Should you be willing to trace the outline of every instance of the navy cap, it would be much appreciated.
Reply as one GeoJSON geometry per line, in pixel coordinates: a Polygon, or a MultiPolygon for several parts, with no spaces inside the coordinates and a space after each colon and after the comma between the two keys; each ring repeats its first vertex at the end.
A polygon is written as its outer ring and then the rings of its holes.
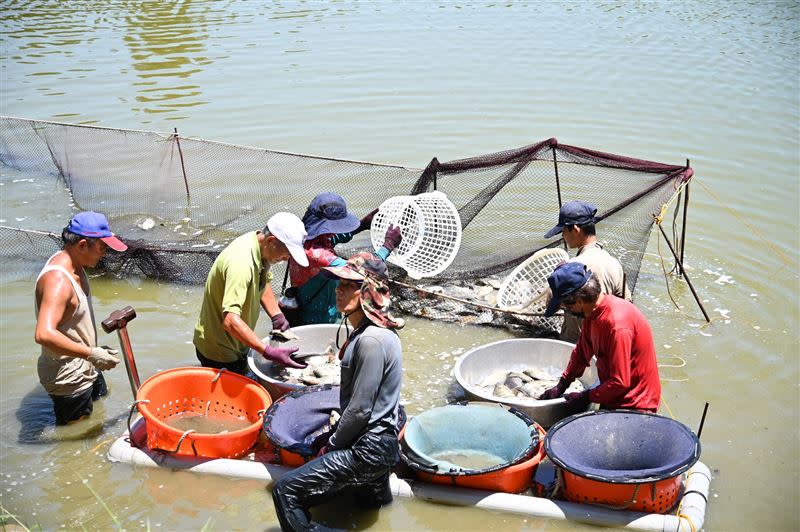
{"type": "Polygon", "coordinates": [[[545,234],[543,238],[550,238],[561,232],[566,225],[585,225],[591,223],[596,223],[595,215],[598,209],[593,205],[587,202],[579,201],[575,200],[564,203],[560,209],[559,214],[558,224],[545,234]]]}
{"type": "Polygon", "coordinates": [[[103,214],[91,211],[85,211],[75,214],[67,226],[67,231],[82,236],[101,239],[112,249],[116,251],[125,251],[128,247],[110,231],[108,220],[103,214]]]}
{"type": "Polygon", "coordinates": [[[569,262],[558,265],[548,279],[548,283],[552,293],[552,297],[546,308],[544,315],[548,317],[553,315],[558,311],[563,297],[575,292],[582,287],[590,279],[592,272],[587,268],[585,264],[578,262],[569,262]]]}
{"type": "Polygon", "coordinates": [[[354,231],[360,226],[360,219],[347,211],[346,202],[340,195],[326,191],[317,195],[312,201],[302,219],[304,225],[307,232],[306,240],[311,240],[322,234],[340,234],[354,231]]]}

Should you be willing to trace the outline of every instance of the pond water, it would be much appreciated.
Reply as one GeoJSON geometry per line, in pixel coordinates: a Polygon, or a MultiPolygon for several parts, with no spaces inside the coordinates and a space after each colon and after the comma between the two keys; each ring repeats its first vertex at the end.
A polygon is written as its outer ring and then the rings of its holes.
{"type": "MultiPolygon", "coordinates": [[[[675,165],[689,158],[695,171],[688,222],[687,269],[713,321],[706,326],[686,284],[671,275],[667,291],[660,256],[669,252],[653,235],[634,297],[653,326],[663,382],[662,411],[697,430],[704,402],[711,404],[702,435],[703,459],[714,471],[705,529],[796,529],[800,524],[800,382],[798,249],[800,193],[800,5],[796,2],[383,3],[229,2],[12,2],[3,4],[0,113],[12,116],[163,131],[280,150],[422,167],[434,156],[444,161],[521,146],[554,136],[566,143],[675,165]]],[[[49,400],[35,378],[38,348],[33,341],[33,282],[41,262],[3,264],[0,291],[0,505],[28,525],[45,528],[258,529],[278,527],[269,493],[261,483],[110,464],[104,457],[111,442],[123,432],[131,397],[123,369],[106,372],[111,394],[97,403],[91,421],[55,430],[49,400]]],[[[97,318],[129,304],[139,313],[129,328],[142,378],[175,366],[196,364],[190,340],[202,293],[200,287],[97,278],[91,281],[97,318]]],[[[457,357],[470,347],[514,336],[503,329],[454,325],[412,318],[402,333],[405,373],[402,399],[410,415],[443,403],[455,392],[450,371],[457,357]]],[[[381,512],[362,513],[335,502],[314,513],[330,527],[402,530],[468,530],[571,529],[576,525],[399,499],[381,512]]],[[[51,176],[25,175],[3,166],[0,181],[0,224],[56,230],[64,225],[70,213],[69,198],[51,176]]],[[[101,342],[117,345],[117,338],[100,333],[101,342]]],[[[266,335],[264,319],[256,332],[266,335]]]]}

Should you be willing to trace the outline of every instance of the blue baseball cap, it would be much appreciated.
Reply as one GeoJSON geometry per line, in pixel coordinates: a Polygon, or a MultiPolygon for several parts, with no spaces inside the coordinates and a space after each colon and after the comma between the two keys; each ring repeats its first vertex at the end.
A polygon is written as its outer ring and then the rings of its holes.
{"type": "Polygon", "coordinates": [[[333,234],[348,233],[356,230],[360,224],[360,219],[347,211],[346,202],[340,195],[326,191],[317,195],[312,201],[302,219],[304,225],[307,232],[307,240],[311,240],[322,234],[333,234]]]}
{"type": "Polygon", "coordinates": [[[559,213],[558,224],[545,234],[543,238],[550,238],[560,233],[566,225],[584,225],[598,222],[595,216],[597,209],[593,204],[586,202],[574,200],[564,203],[560,209],[559,213]]]}
{"type": "Polygon", "coordinates": [[[569,262],[558,265],[548,279],[548,283],[550,287],[552,295],[544,314],[547,317],[554,315],[560,307],[562,298],[578,290],[588,281],[592,274],[585,264],[578,262],[569,262]]]}
{"type": "Polygon", "coordinates": [[[67,229],[70,232],[82,236],[92,238],[97,238],[103,241],[112,249],[116,251],[123,251],[127,250],[127,246],[110,231],[108,220],[103,214],[91,211],[84,211],[75,214],[68,224],[67,229]]]}

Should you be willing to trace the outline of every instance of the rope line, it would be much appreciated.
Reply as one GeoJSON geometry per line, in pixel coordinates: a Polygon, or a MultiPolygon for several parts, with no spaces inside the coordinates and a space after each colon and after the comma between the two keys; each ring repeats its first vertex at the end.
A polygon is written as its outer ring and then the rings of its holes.
{"type": "Polygon", "coordinates": [[[775,253],[779,256],[784,263],[784,266],[792,264],[792,262],[771,240],[765,237],[753,227],[741,216],[735,211],[729,207],[712,191],[700,181],[695,178],[702,188],[707,192],[730,214],[738,220],[756,236],[766,243],[767,246],[775,253]]]}
{"type": "Polygon", "coordinates": [[[666,399],[662,396],[661,400],[666,408],[668,413],[673,420],[675,420],[676,419],[670,408],[668,403],[666,399]]]}
{"type": "MultiPolygon", "coordinates": [[[[719,318],[711,316],[710,321],[706,322],[705,318],[700,318],[691,315],[683,311],[673,296],[669,282],[669,273],[666,268],[664,261],[664,257],[662,253],[661,240],[664,236],[659,233],[657,243],[657,247],[661,268],[663,273],[668,296],[677,311],[685,317],[694,321],[705,322],[700,327],[701,329],[706,327],[719,318]]],[[[656,219],[656,223],[660,225],[659,217],[657,215],[656,219]]]]}
{"type": "Polygon", "coordinates": [[[445,299],[495,312],[522,316],[541,317],[545,316],[543,312],[533,313],[534,312],[517,311],[500,307],[485,304],[460,298],[446,294],[434,292],[399,281],[390,279],[389,282],[392,285],[397,285],[414,291],[426,298],[432,298],[445,299]]]}
{"type": "Polygon", "coordinates": [[[687,364],[685,359],[679,356],[675,355],[668,355],[671,357],[679,359],[682,363],[678,365],[670,364],[658,364],[659,369],[660,368],[679,368],[683,367],[687,364]]]}
{"type": "MultiPolygon", "coordinates": [[[[681,368],[687,365],[686,360],[679,356],[675,355],[668,355],[671,357],[676,358],[682,362],[679,364],[663,364],[659,363],[656,365],[660,368],[681,368]]],[[[660,377],[661,382],[687,382],[691,379],[687,378],[678,379],[674,378],[660,377]]]]}

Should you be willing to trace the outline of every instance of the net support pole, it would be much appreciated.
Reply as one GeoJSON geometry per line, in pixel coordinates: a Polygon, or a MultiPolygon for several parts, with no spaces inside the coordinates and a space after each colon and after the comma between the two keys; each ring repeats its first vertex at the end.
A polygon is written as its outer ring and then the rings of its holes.
{"type": "MultiPolygon", "coordinates": [[[[680,258],[679,262],[681,271],[682,274],[684,271],[683,265],[684,257],[685,241],[687,221],[687,213],[689,202],[689,192],[690,182],[686,182],[683,210],[682,225],[680,245],[680,258]]],[[[690,160],[686,159],[686,168],[688,169],[690,165],[690,160]]]]}
{"type": "Polygon", "coordinates": [[[562,197],[561,193],[560,182],[556,152],[555,146],[551,147],[553,157],[555,177],[557,189],[557,194],[558,198],[559,208],[560,209],[562,205],[562,197]]]}
{"type": "MultiPolygon", "coordinates": [[[[681,263],[681,272],[689,287],[706,321],[710,324],[711,320],[686,272],[683,268],[681,263]]],[[[661,224],[656,224],[664,237],[671,252],[676,261],[679,261],[679,257],[661,224]]]]}
{"type": "Polygon", "coordinates": [[[178,133],[177,128],[174,128],[174,136],[178,150],[185,187],[186,192],[187,200],[188,201],[190,197],[187,174],[186,175],[185,165],[183,157],[178,133]]]}
{"type": "MultiPolygon", "coordinates": [[[[553,157],[554,169],[557,191],[559,211],[563,204],[560,185],[560,181],[558,167],[555,145],[551,145],[551,149],[553,157]]],[[[568,246],[565,240],[563,243],[565,251],[568,251],[568,246]]]]}

